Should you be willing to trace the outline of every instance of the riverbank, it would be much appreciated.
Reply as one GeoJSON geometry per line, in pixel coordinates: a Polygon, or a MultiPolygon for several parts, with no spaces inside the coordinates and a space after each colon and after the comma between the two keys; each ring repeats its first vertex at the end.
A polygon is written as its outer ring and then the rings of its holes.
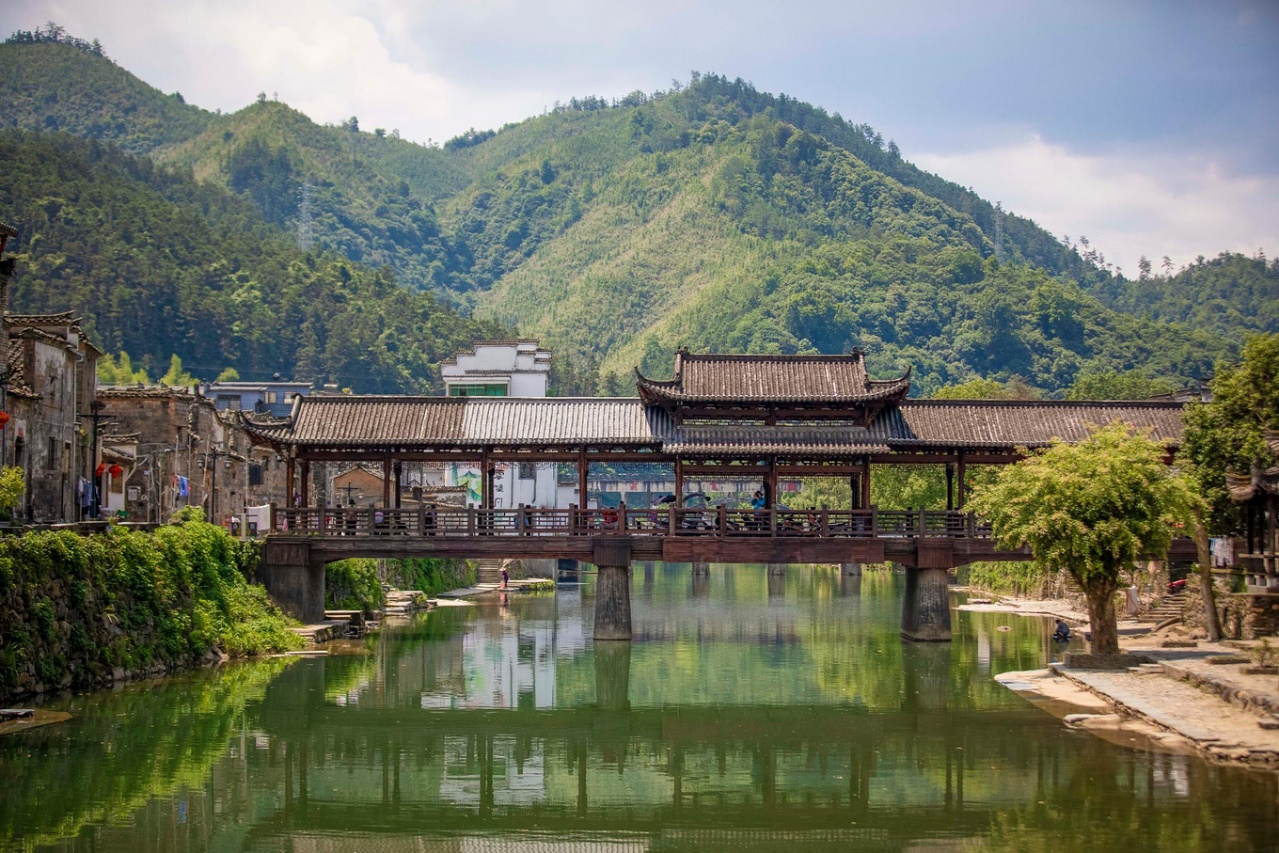
{"type": "Polygon", "coordinates": [[[87,536],[69,532],[38,532],[0,539],[0,701],[55,691],[99,688],[137,678],[161,675],[225,660],[301,648],[303,641],[289,630],[293,623],[269,601],[263,587],[249,583],[257,555],[252,545],[235,541],[220,527],[194,519],[146,533],[118,529],[87,536]]]}
{"type": "Polygon", "coordinates": [[[1087,624],[1088,618],[1087,613],[1069,599],[1026,599],[988,593],[978,589],[958,586],[955,591],[970,593],[972,597],[969,602],[960,605],[958,609],[966,611],[1011,613],[1029,616],[1045,616],[1062,619],[1076,625],[1087,624]]]}
{"type": "MultiPolygon", "coordinates": [[[[454,600],[465,599],[487,594],[504,591],[500,583],[491,583],[486,582],[474,584],[470,586],[439,593],[438,598],[442,604],[446,600],[454,600]]],[[[555,583],[552,579],[540,578],[512,579],[508,581],[505,591],[515,592],[554,591],[555,583]]]]}
{"type": "MultiPolygon", "coordinates": [[[[1171,638],[1151,631],[1151,623],[1120,622],[1120,648],[1133,658],[1131,667],[1120,670],[1091,670],[1054,663],[1044,670],[1002,673],[994,679],[1069,724],[1110,741],[1134,746],[1147,745],[1174,752],[1196,753],[1211,761],[1279,768],[1279,675],[1257,672],[1252,660],[1253,643],[1238,641],[1219,643],[1171,638]]],[[[1088,620],[1067,601],[1003,599],[999,602],[964,604],[962,610],[1056,617],[1085,625],[1088,620]]]]}

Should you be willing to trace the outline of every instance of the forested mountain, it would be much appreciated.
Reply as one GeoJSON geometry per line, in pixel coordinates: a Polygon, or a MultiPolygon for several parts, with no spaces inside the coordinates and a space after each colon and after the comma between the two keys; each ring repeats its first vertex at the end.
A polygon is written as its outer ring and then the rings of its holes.
{"type": "MultiPolygon", "coordinates": [[[[1078,374],[1134,370],[1178,381],[1205,374],[1216,358],[1238,351],[1241,330],[1279,330],[1279,265],[1232,255],[1198,264],[1176,275],[1123,279],[1089,246],[1083,254],[1028,220],[1004,212],[965,189],[916,168],[876,131],[783,95],[765,95],[742,81],[695,73],[688,86],[650,96],[636,92],[614,103],[590,96],[496,131],[469,132],[438,147],[416,145],[382,129],[360,130],[357,119],[326,127],[265,96],[234,115],[210,115],[153,90],[81,42],[0,45],[0,118],[37,132],[60,128],[144,153],[162,167],[139,181],[181,183],[185,193],[233,192],[261,214],[252,226],[281,252],[302,233],[316,247],[386,269],[373,278],[382,285],[430,292],[556,348],[560,390],[591,393],[602,368],[605,390],[623,391],[631,364],[660,375],[678,346],[721,351],[833,352],[862,345],[885,375],[913,364],[921,392],[984,375],[1001,381],[1016,375],[1050,393],[1064,390],[1078,374]]],[[[173,328],[163,345],[195,364],[216,360],[185,329],[173,328]]],[[[50,265],[35,231],[1,198],[20,228],[34,274],[50,265]]],[[[117,322],[109,312],[97,321],[111,347],[117,322]]],[[[212,318],[227,288],[207,285],[212,318]]],[[[236,354],[258,365],[273,357],[288,373],[288,357],[236,354]]],[[[28,189],[14,184],[12,193],[38,212],[28,189]]],[[[26,283],[16,294],[21,306],[39,290],[26,283]]],[[[155,247],[165,249],[167,236],[145,228],[155,247]]],[[[37,142],[30,137],[12,137],[9,142],[27,150],[37,142]]],[[[249,344],[228,333],[227,343],[248,352],[249,344]]]]}
{"type": "Polygon", "coordinates": [[[131,153],[148,153],[161,145],[186,139],[200,132],[215,115],[185,103],[179,94],[165,95],[109,60],[98,46],[48,41],[11,41],[0,47],[0,90],[5,108],[0,123],[32,130],[67,133],[109,142],[131,153]]]}
{"type": "Polygon", "coordinates": [[[170,354],[180,354],[188,371],[209,379],[229,365],[247,379],[269,379],[274,373],[351,386],[363,392],[438,391],[438,362],[476,339],[504,335],[501,326],[464,318],[430,294],[402,289],[387,268],[371,269],[331,252],[301,252],[291,238],[264,221],[255,206],[215,184],[201,183],[105,144],[66,136],[9,131],[0,134],[0,211],[22,227],[10,304],[22,311],[83,311],[94,344],[110,353],[126,351],[154,377],[164,373],[170,354]]]}

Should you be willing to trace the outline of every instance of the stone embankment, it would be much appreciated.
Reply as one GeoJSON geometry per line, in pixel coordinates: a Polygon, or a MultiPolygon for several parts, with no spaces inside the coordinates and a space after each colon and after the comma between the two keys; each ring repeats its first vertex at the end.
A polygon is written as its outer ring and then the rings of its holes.
{"type": "MultiPolygon", "coordinates": [[[[1066,719],[1067,723],[1120,742],[1132,737],[1165,749],[1198,753],[1212,760],[1279,767],[1279,677],[1274,668],[1253,666],[1253,659],[1267,656],[1262,640],[1246,639],[1211,643],[1203,639],[1202,599],[1194,575],[1188,581],[1179,623],[1153,631],[1152,614],[1143,614],[1144,621],[1120,621],[1120,640],[1128,665],[1109,669],[1094,669],[1088,656],[1067,655],[1067,663],[1054,663],[1045,671],[1000,674],[996,679],[1066,719]],[[1086,704],[1087,714],[1069,713],[1086,704]]],[[[1268,628],[1279,605],[1273,596],[1236,596],[1230,601],[1218,600],[1228,632],[1249,638],[1268,628]],[[1232,605],[1240,611],[1232,622],[1232,605]]],[[[1064,619],[1086,632],[1086,617],[1067,600],[1036,601],[1007,599],[996,602],[965,604],[962,609],[1050,616],[1064,619]]]]}
{"type": "Polygon", "coordinates": [[[1053,700],[1062,713],[1079,704],[1080,691],[1104,703],[1104,709],[1088,708],[1089,713],[1065,715],[1066,722],[1113,739],[1122,734],[1140,734],[1156,746],[1176,751],[1196,752],[1211,760],[1279,767],[1279,678],[1271,670],[1252,666],[1250,657],[1235,645],[1177,642],[1178,648],[1165,648],[1152,641],[1133,640],[1124,644],[1134,665],[1122,670],[1097,670],[1054,664],[1042,671],[1001,674],[996,680],[1038,702],[1053,700]]]}
{"type": "Polygon", "coordinates": [[[436,604],[419,590],[401,590],[392,588],[385,591],[383,608],[372,614],[374,618],[366,618],[364,611],[331,609],[325,611],[325,621],[315,624],[296,627],[291,630],[312,646],[342,639],[357,638],[377,629],[382,618],[404,618],[420,611],[432,609],[436,604]]]}

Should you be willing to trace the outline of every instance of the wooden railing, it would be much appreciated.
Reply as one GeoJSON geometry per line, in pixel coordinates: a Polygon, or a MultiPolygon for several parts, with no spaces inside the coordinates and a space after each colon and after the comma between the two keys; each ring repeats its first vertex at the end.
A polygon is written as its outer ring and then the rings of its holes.
{"type": "Polygon", "coordinates": [[[417,536],[472,537],[655,536],[733,538],[763,538],[786,537],[830,538],[925,537],[990,538],[990,527],[966,512],[937,510],[739,510],[714,507],[702,509],[678,508],[644,509],[507,509],[279,508],[274,511],[272,533],[282,535],[338,537],[417,536]]]}

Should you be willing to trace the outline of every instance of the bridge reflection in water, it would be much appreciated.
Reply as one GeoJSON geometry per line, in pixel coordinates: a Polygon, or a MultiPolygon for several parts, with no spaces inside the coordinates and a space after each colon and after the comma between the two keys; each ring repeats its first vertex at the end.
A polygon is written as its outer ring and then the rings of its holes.
{"type": "Polygon", "coordinates": [[[430,613],[321,659],[276,660],[74,699],[72,722],[0,739],[0,770],[13,783],[0,792],[0,846],[145,851],[228,850],[386,851],[526,849],[726,850],[963,849],[1272,850],[1279,839],[1273,818],[1276,776],[1208,766],[1194,758],[1123,749],[1067,729],[990,680],[995,672],[1041,666],[1050,648],[1047,624],[992,614],[959,614],[953,644],[903,644],[895,627],[905,583],[900,575],[872,571],[856,579],[813,568],[788,573],[781,595],[772,594],[764,567],[713,567],[698,576],[688,565],[646,564],[635,574],[635,642],[594,644],[590,636],[596,594],[591,584],[430,613]]]}
{"type": "Polygon", "coordinates": [[[847,583],[833,574],[792,573],[788,598],[772,597],[765,572],[716,569],[704,576],[716,595],[686,598],[702,581],[685,566],[661,565],[637,579],[636,642],[590,644],[592,595],[563,588],[556,598],[515,599],[497,611],[434,613],[423,626],[384,636],[376,666],[340,658],[302,662],[269,688],[259,722],[277,766],[276,810],[254,822],[250,839],[376,835],[390,839],[535,832],[639,844],[638,849],[719,849],[862,845],[898,850],[924,839],[987,839],[1000,826],[1034,834],[1063,828],[1065,803],[1137,833],[1174,813],[1188,788],[1206,795],[1216,773],[1192,759],[1119,751],[1093,738],[1072,733],[988,680],[990,672],[1041,663],[1046,647],[1045,627],[1028,620],[1001,634],[989,615],[965,614],[957,644],[904,644],[886,627],[900,601],[901,578],[879,572],[847,583]]]}

